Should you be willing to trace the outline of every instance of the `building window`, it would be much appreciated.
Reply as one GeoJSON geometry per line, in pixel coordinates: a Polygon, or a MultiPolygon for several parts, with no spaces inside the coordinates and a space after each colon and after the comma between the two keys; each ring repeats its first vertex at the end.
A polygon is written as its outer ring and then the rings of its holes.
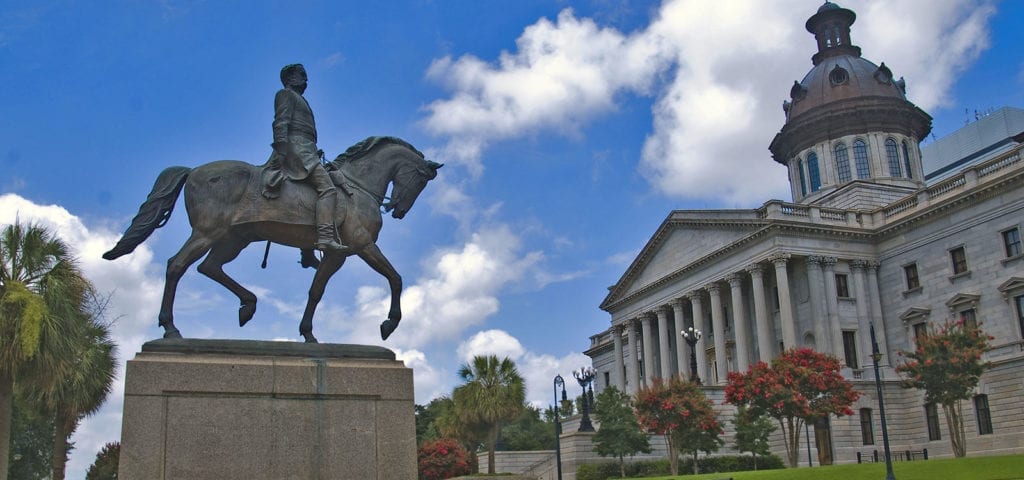
{"type": "Polygon", "coordinates": [[[603,373],[604,379],[604,383],[605,387],[607,387],[611,386],[610,379],[610,372],[607,371],[603,373]]]}
{"type": "Polygon", "coordinates": [[[903,159],[904,160],[905,172],[907,178],[913,178],[912,170],[911,165],[909,151],[908,143],[904,140],[902,143],[903,159]]]}
{"type": "Polygon", "coordinates": [[[921,339],[928,333],[927,327],[927,323],[923,322],[921,323],[913,324],[913,335],[915,342],[915,346],[920,344],[921,339]]]}
{"type": "Polygon", "coordinates": [[[952,264],[953,274],[956,275],[966,273],[968,270],[967,262],[964,247],[960,246],[949,251],[952,264]]]}
{"type": "Polygon", "coordinates": [[[834,152],[836,161],[836,166],[839,182],[849,182],[852,178],[849,162],[847,148],[844,143],[840,143],[835,146],[834,152]]]}
{"type": "Polygon", "coordinates": [[[844,274],[835,274],[836,289],[837,297],[842,298],[850,298],[848,280],[848,275],[844,274]]]}
{"type": "Polygon", "coordinates": [[[1018,228],[1015,227],[1011,229],[1003,231],[1002,234],[1006,257],[1009,258],[1019,256],[1022,252],[1022,248],[1020,236],[1018,228]]]}
{"type": "Polygon", "coordinates": [[[780,311],[780,302],[779,291],[777,286],[772,286],[772,295],[773,305],[774,311],[780,311]]]}
{"type": "Polygon", "coordinates": [[[857,140],[853,144],[854,158],[857,174],[857,178],[861,179],[867,178],[871,177],[866,143],[862,140],[857,140]]]}
{"type": "Polygon", "coordinates": [[[808,155],[807,164],[811,192],[819,190],[821,185],[818,159],[815,153],[812,152],[808,155]]]}
{"type": "Polygon", "coordinates": [[[959,312],[959,319],[962,324],[972,329],[978,328],[976,316],[976,311],[973,307],[959,312]]]}
{"type": "Polygon", "coordinates": [[[906,286],[908,291],[916,289],[920,287],[920,282],[917,268],[916,264],[910,264],[903,267],[906,281],[906,286]]]}
{"type": "Polygon", "coordinates": [[[799,175],[799,179],[801,190],[802,197],[807,195],[807,188],[804,170],[803,162],[798,162],[799,175]]]}
{"type": "Polygon", "coordinates": [[[857,356],[856,339],[856,332],[852,331],[843,331],[842,333],[845,359],[847,366],[853,369],[858,369],[859,365],[857,356]]]}
{"type": "Polygon", "coordinates": [[[872,411],[870,408],[862,408],[860,411],[860,423],[863,445],[874,445],[872,411]]]}
{"type": "Polygon", "coordinates": [[[1015,297],[1014,296],[1014,301],[1016,309],[1016,312],[1020,330],[1022,337],[1024,337],[1024,295],[1020,295],[1015,297]]]}
{"type": "Polygon", "coordinates": [[[896,141],[890,138],[885,141],[886,153],[888,161],[888,165],[890,176],[895,177],[901,177],[902,175],[898,147],[896,141]]]}
{"type": "Polygon", "coordinates": [[[979,435],[993,434],[993,430],[992,426],[988,400],[987,395],[982,394],[974,397],[974,402],[979,435]]]}
{"type": "Polygon", "coordinates": [[[928,438],[932,441],[937,440],[941,440],[941,433],[939,425],[939,419],[936,405],[933,403],[925,403],[925,411],[928,434],[928,438]]]}

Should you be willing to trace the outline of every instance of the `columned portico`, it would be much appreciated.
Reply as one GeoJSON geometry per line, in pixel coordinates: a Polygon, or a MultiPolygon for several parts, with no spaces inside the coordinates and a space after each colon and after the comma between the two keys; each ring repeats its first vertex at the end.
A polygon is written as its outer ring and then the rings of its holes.
{"type": "MultiPolygon", "coordinates": [[[[704,313],[702,295],[700,289],[687,294],[688,299],[690,300],[692,312],[692,322],[695,329],[699,330],[703,330],[703,319],[704,313]]],[[[704,331],[696,346],[696,354],[698,370],[698,375],[705,383],[707,380],[707,375],[708,371],[705,352],[706,352],[706,341],[708,332],[704,331]]]]}
{"type": "Polygon", "coordinates": [[[825,297],[822,265],[823,261],[823,257],[817,256],[811,256],[807,258],[807,266],[809,290],[809,298],[811,309],[811,318],[815,339],[815,344],[810,346],[818,351],[827,352],[829,343],[827,335],[828,323],[828,319],[825,310],[825,297]]]}
{"type": "Polygon", "coordinates": [[[751,277],[754,300],[755,316],[759,357],[760,361],[770,362],[774,355],[774,334],[769,317],[766,300],[764,281],[764,270],[762,264],[753,264],[745,268],[751,277]]]}
{"type": "Polygon", "coordinates": [[[877,332],[883,332],[878,336],[879,351],[885,354],[888,358],[892,358],[888,349],[885,322],[881,308],[881,293],[879,288],[878,275],[879,262],[871,261],[867,263],[867,275],[868,291],[871,298],[871,307],[872,317],[877,332]]]}
{"type": "MultiPolygon", "coordinates": [[[[624,368],[623,348],[622,341],[623,325],[614,325],[611,329],[614,352],[614,369],[612,377],[613,384],[621,391],[625,391],[625,379],[623,378],[624,368]]],[[[634,343],[630,343],[631,346],[635,347],[634,343]]]]}
{"type": "Polygon", "coordinates": [[[850,263],[853,276],[856,300],[856,308],[858,320],[859,340],[858,356],[860,361],[864,362],[869,358],[871,354],[869,330],[869,308],[870,300],[866,285],[865,270],[868,261],[862,260],[854,260],[850,263]]]}
{"type": "Polygon", "coordinates": [[[832,351],[830,353],[840,359],[841,363],[845,363],[845,359],[843,353],[843,341],[838,309],[838,298],[837,294],[834,267],[837,261],[836,257],[822,257],[821,265],[822,263],[825,287],[825,295],[830,337],[832,351]]]}
{"type": "Polygon", "coordinates": [[[777,286],[778,290],[780,314],[784,347],[787,349],[798,346],[788,276],[787,263],[790,257],[790,254],[780,254],[770,258],[775,268],[777,286]]]}
{"type": "Polygon", "coordinates": [[[636,330],[640,319],[630,319],[625,322],[629,347],[631,350],[631,360],[627,369],[628,381],[628,389],[629,393],[635,393],[639,391],[640,385],[640,366],[638,357],[640,350],[638,346],[636,330]]]}
{"type": "Polygon", "coordinates": [[[655,374],[654,350],[653,339],[650,322],[652,316],[648,313],[644,313],[638,317],[641,327],[643,347],[643,384],[650,387],[655,374]]]}
{"type": "Polygon", "coordinates": [[[750,345],[749,330],[745,312],[745,305],[742,294],[742,277],[738,274],[732,274],[726,277],[731,289],[731,300],[734,318],[735,334],[735,346],[736,370],[741,371],[746,371],[750,363],[748,354],[750,345]]]}
{"type": "Polygon", "coordinates": [[[707,288],[710,296],[711,302],[712,328],[714,332],[715,358],[716,363],[715,367],[717,383],[722,383],[725,379],[727,370],[726,337],[724,325],[724,314],[721,301],[720,286],[716,283],[712,283],[707,288]]]}

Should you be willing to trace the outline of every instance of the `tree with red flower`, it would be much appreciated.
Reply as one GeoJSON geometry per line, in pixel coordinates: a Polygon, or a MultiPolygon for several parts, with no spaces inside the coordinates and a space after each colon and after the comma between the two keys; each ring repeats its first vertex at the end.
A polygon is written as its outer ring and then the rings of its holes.
{"type": "Polygon", "coordinates": [[[750,367],[746,373],[730,372],[725,393],[726,403],[746,407],[752,415],[766,414],[777,420],[784,438],[788,462],[791,467],[796,467],[798,463],[800,430],[806,422],[812,422],[829,415],[843,416],[854,414],[850,407],[861,395],[840,373],[841,364],[835,357],[806,348],[795,348],[787,350],[769,364],[762,361],[750,367]]]}
{"type": "Polygon", "coordinates": [[[456,440],[449,438],[443,438],[425,442],[418,450],[418,471],[420,480],[438,480],[451,478],[472,473],[469,454],[456,440]]]}
{"type": "Polygon", "coordinates": [[[652,386],[643,388],[637,394],[634,404],[637,420],[643,429],[650,433],[664,435],[668,443],[671,474],[678,475],[678,456],[679,452],[693,454],[694,473],[698,473],[696,460],[699,452],[703,451],[709,453],[718,450],[724,441],[720,438],[723,432],[712,403],[695,382],[681,380],[677,376],[667,380],[656,378],[652,386]]]}
{"type": "Polygon", "coordinates": [[[992,337],[982,332],[979,326],[966,324],[962,321],[946,322],[938,330],[930,328],[916,339],[917,348],[912,352],[900,352],[901,356],[906,358],[905,362],[897,366],[896,371],[904,376],[903,387],[924,389],[926,402],[938,404],[942,406],[949,430],[952,449],[956,457],[964,457],[966,453],[965,434],[961,401],[972,397],[981,375],[991,364],[982,360],[992,337]]]}

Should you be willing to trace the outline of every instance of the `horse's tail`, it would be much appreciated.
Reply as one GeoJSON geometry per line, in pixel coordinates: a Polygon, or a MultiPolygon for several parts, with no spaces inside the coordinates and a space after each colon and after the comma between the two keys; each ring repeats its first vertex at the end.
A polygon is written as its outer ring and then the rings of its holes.
{"type": "Polygon", "coordinates": [[[166,224],[172,212],[178,196],[191,170],[187,167],[176,166],[165,169],[158,177],[150,194],[140,207],[139,211],[117,244],[109,251],[103,254],[103,259],[112,260],[131,252],[151,235],[157,229],[166,224]]]}

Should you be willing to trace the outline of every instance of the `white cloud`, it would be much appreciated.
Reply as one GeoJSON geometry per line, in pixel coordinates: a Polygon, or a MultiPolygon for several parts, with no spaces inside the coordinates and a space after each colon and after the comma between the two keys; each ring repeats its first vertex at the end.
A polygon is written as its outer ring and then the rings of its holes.
{"type": "Polygon", "coordinates": [[[516,338],[501,330],[488,330],[479,332],[460,344],[457,350],[458,356],[464,364],[470,363],[474,357],[479,356],[495,355],[500,359],[506,357],[514,361],[520,358],[525,352],[524,348],[516,338]]]}
{"type": "Polygon", "coordinates": [[[115,244],[120,235],[106,226],[88,225],[62,207],[54,205],[40,205],[14,194],[0,195],[0,224],[11,224],[17,219],[24,223],[35,223],[51,229],[70,246],[86,277],[90,279],[101,294],[110,294],[107,317],[115,321],[111,333],[117,346],[118,363],[115,382],[105,404],[96,414],[84,420],[71,440],[75,443],[68,465],[68,472],[85,471],[103,444],[120,439],[120,419],[123,405],[124,367],[129,356],[138,351],[144,342],[153,337],[164,279],[156,273],[163,269],[152,262],[153,252],[145,245],[138,246],[133,255],[123,257],[113,262],[101,259],[101,254],[115,244]]]}
{"type": "Polygon", "coordinates": [[[414,378],[415,398],[417,404],[427,404],[431,399],[451,393],[451,386],[444,381],[452,376],[443,370],[439,370],[431,363],[423,352],[416,350],[407,350],[395,349],[396,358],[404,362],[407,368],[413,369],[414,378]]]}
{"type": "MultiPolygon", "coordinates": [[[[802,26],[815,7],[796,0],[709,2],[698,0],[665,1],[648,27],[627,35],[564,10],[554,22],[544,18],[525,28],[514,52],[502,52],[494,64],[469,55],[436,60],[427,74],[452,90],[452,97],[430,103],[424,124],[433,132],[450,139],[441,155],[467,165],[475,175],[483,172],[480,156],[491,142],[549,131],[573,136],[594,117],[614,111],[616,94],[653,94],[657,98],[652,113],[653,128],[642,149],[640,170],[656,190],[673,197],[713,199],[731,207],[753,207],[770,198],[788,198],[786,171],[771,159],[767,147],[784,122],[781,104],[793,81],[808,72],[816,41],[802,26]],[[664,84],[657,82],[666,71],[664,84]]],[[[895,74],[907,78],[910,99],[926,110],[950,104],[950,89],[957,77],[988,45],[987,21],[994,12],[993,2],[905,0],[851,0],[842,4],[859,14],[852,32],[854,43],[862,47],[866,58],[876,62],[886,61],[895,74]]]]}

